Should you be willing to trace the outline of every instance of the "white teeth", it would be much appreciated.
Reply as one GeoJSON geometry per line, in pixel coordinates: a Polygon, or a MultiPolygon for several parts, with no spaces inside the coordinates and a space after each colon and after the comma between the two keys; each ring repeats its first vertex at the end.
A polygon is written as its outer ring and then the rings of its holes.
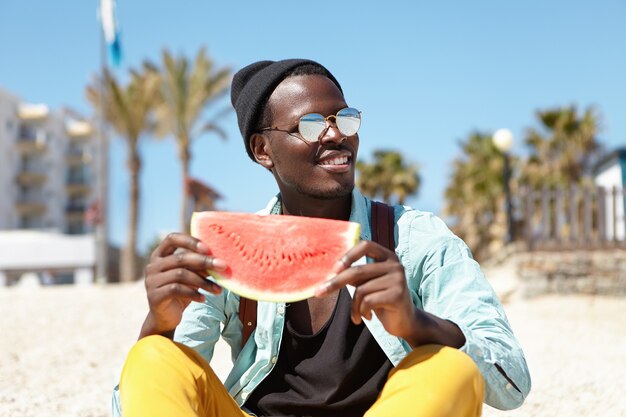
{"type": "Polygon", "coordinates": [[[341,157],[334,158],[327,160],[322,161],[321,160],[320,165],[344,165],[348,163],[348,158],[347,156],[343,156],[341,157]]]}

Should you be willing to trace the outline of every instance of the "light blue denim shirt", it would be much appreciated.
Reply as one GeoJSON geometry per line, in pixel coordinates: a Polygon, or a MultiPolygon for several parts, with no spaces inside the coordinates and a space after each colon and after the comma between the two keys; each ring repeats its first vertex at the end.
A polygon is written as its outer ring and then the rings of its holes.
{"type": "MultiPolygon", "coordinates": [[[[396,253],[404,267],[406,277],[413,301],[417,307],[455,323],[465,335],[466,343],[460,348],[473,359],[486,381],[485,403],[500,409],[511,409],[520,406],[530,391],[531,381],[524,355],[498,299],[464,242],[453,234],[438,217],[431,214],[403,206],[395,206],[395,224],[396,253]],[[496,364],[503,370],[514,385],[497,369],[496,364]]],[[[181,322],[176,330],[174,339],[195,349],[209,362],[212,357],[215,344],[220,336],[220,326],[223,325],[221,335],[231,347],[233,368],[224,384],[240,407],[264,378],[269,374],[277,360],[285,321],[285,303],[258,302],[257,328],[245,346],[241,347],[242,324],[238,317],[239,297],[225,289],[219,296],[208,294],[204,303],[192,302],[185,311],[181,322]]],[[[375,316],[371,321],[363,320],[393,365],[397,365],[412,349],[407,342],[389,334],[375,316]]],[[[352,195],[350,220],[361,224],[360,240],[370,240],[370,201],[355,189],[352,195]]],[[[282,207],[277,195],[260,214],[279,214],[282,207]]],[[[119,392],[116,386],[113,398],[113,416],[120,416],[119,392]]]]}

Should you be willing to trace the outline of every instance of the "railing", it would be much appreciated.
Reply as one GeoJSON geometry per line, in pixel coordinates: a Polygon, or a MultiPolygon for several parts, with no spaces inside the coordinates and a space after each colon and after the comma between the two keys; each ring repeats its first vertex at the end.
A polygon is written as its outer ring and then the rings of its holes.
{"type": "Polygon", "coordinates": [[[624,213],[626,202],[626,188],[611,188],[571,186],[567,188],[532,190],[527,189],[522,192],[518,201],[523,211],[522,219],[523,237],[530,249],[561,249],[580,248],[585,249],[626,246],[626,227],[624,213]]]}
{"type": "Polygon", "coordinates": [[[47,174],[45,167],[40,163],[34,162],[32,162],[28,161],[30,162],[20,164],[18,173],[29,173],[45,175],[47,174]]]}
{"type": "Polygon", "coordinates": [[[71,156],[80,157],[84,157],[86,153],[84,149],[79,147],[73,146],[69,146],[71,147],[68,147],[66,155],[71,156]]]}
{"type": "Polygon", "coordinates": [[[84,213],[87,209],[87,208],[86,204],[70,203],[66,206],[66,212],[71,214],[76,213],[84,213]]]}
{"type": "Polygon", "coordinates": [[[44,199],[42,194],[40,193],[34,193],[32,194],[21,194],[17,196],[16,203],[21,204],[44,204],[44,199]]]}
{"type": "Polygon", "coordinates": [[[71,185],[88,185],[90,180],[86,177],[88,176],[81,175],[68,175],[67,177],[66,184],[71,185]]]}

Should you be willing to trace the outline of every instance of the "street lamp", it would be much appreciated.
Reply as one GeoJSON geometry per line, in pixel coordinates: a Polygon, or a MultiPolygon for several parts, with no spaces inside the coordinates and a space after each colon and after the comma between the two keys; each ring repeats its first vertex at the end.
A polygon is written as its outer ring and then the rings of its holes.
{"type": "Polygon", "coordinates": [[[506,206],[507,230],[507,243],[514,242],[514,230],[512,210],[512,201],[510,187],[511,172],[510,163],[510,151],[513,145],[514,140],[512,132],[507,129],[498,129],[493,135],[492,139],[495,146],[502,154],[504,160],[503,177],[506,206]]]}

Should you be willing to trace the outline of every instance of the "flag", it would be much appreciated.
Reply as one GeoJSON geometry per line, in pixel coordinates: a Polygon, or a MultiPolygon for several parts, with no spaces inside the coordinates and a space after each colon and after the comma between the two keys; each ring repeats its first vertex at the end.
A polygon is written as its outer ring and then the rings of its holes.
{"type": "Polygon", "coordinates": [[[95,201],[91,203],[85,213],[85,221],[89,224],[94,226],[100,224],[102,221],[102,216],[101,205],[99,200],[95,200],[95,201]]]}
{"type": "Polygon", "coordinates": [[[108,45],[113,64],[117,67],[121,60],[121,52],[120,31],[116,11],[116,0],[100,0],[100,12],[99,14],[105,41],[108,45]]]}

